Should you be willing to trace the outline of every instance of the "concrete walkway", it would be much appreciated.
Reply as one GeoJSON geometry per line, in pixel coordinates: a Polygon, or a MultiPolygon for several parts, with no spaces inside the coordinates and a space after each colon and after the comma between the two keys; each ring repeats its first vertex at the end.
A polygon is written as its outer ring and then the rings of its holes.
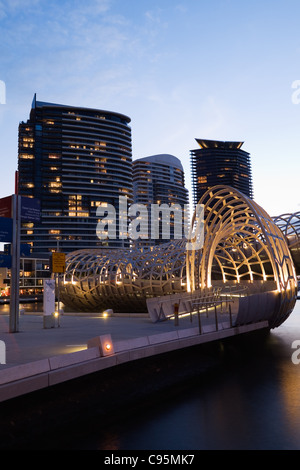
{"type": "Polygon", "coordinates": [[[177,327],[172,320],[156,323],[151,322],[148,316],[129,316],[104,318],[100,316],[87,316],[67,314],[61,316],[54,328],[45,329],[43,325],[43,315],[38,313],[32,314],[25,313],[19,317],[19,333],[9,333],[9,314],[0,314],[0,340],[5,342],[6,350],[6,364],[0,364],[0,369],[31,362],[59,355],[75,352],[86,348],[89,340],[97,336],[110,334],[113,341],[117,341],[176,331],[180,329],[193,328],[198,326],[197,316],[193,316],[193,322],[191,323],[189,317],[181,318],[177,327]]]}
{"type": "Polygon", "coordinates": [[[19,320],[19,332],[9,333],[9,315],[0,314],[0,402],[59,384],[116,366],[148,357],[183,349],[268,327],[267,321],[236,327],[232,327],[227,314],[219,312],[217,324],[215,314],[203,314],[201,321],[201,335],[197,316],[193,316],[193,323],[190,316],[180,318],[177,324],[171,320],[154,323],[146,316],[109,317],[97,316],[62,315],[52,328],[46,328],[41,314],[22,314],[19,320]]]}
{"type": "MultiPolygon", "coordinates": [[[[5,361],[1,360],[1,347],[0,351],[0,371],[5,368],[75,352],[86,349],[88,341],[95,337],[110,334],[113,342],[173,332],[184,329],[199,329],[198,314],[181,316],[176,326],[174,320],[169,319],[164,321],[153,322],[149,314],[119,314],[104,318],[102,314],[65,313],[60,316],[59,323],[56,319],[55,328],[45,328],[43,317],[43,303],[20,304],[23,313],[19,315],[19,324],[18,333],[9,333],[10,313],[10,306],[7,304],[0,306],[0,341],[4,342],[6,353],[5,361]]],[[[207,309],[201,313],[201,328],[206,327],[210,331],[216,331],[216,313],[219,325],[218,329],[228,328],[230,319],[228,312],[219,305],[215,312],[215,308],[207,309]]]]}

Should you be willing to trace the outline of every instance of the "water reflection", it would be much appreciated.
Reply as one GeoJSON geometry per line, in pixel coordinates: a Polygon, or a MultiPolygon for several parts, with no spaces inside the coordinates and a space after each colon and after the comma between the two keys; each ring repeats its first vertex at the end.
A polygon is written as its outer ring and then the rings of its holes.
{"type": "Polygon", "coordinates": [[[298,301],[292,316],[280,328],[273,330],[262,344],[249,344],[249,347],[231,351],[223,366],[214,374],[196,379],[190,388],[178,396],[174,394],[171,399],[160,397],[158,403],[150,409],[145,409],[137,416],[133,416],[113,426],[108,432],[94,428],[93,432],[82,440],[81,445],[99,449],[143,450],[220,449],[274,449],[300,449],[300,401],[299,397],[300,379],[300,367],[291,362],[292,351],[291,346],[293,341],[300,338],[300,305],[298,301]]]}
{"type": "Polygon", "coordinates": [[[300,366],[295,365],[290,368],[288,368],[281,364],[281,382],[282,401],[286,418],[288,433],[294,436],[297,436],[297,439],[300,443],[300,402],[299,398],[300,382],[300,376],[298,368],[295,374],[295,369],[300,366]]]}
{"type": "MultiPolygon", "coordinates": [[[[135,410],[129,410],[127,414],[109,425],[95,417],[84,429],[72,430],[70,442],[64,443],[64,435],[61,439],[61,447],[73,449],[126,450],[169,450],[266,449],[300,449],[300,365],[294,365],[291,359],[293,342],[300,339],[300,302],[298,301],[294,312],[286,322],[262,340],[255,339],[248,342],[242,336],[239,344],[231,344],[224,349],[224,361],[220,367],[212,371],[198,376],[188,383],[167,393],[157,394],[154,400],[135,410]]],[[[32,312],[33,303],[28,306],[32,312]]],[[[37,303],[36,312],[41,307],[37,303]]]]}

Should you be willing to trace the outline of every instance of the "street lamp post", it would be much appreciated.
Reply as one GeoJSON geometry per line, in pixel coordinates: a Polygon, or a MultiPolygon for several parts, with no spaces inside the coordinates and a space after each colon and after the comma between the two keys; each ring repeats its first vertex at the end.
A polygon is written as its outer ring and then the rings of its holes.
{"type": "Polygon", "coordinates": [[[21,197],[15,194],[12,197],[13,225],[12,250],[11,254],[12,256],[11,281],[10,290],[10,314],[9,329],[10,333],[14,333],[19,332],[19,287],[20,265],[20,233],[21,211],[21,197]]]}

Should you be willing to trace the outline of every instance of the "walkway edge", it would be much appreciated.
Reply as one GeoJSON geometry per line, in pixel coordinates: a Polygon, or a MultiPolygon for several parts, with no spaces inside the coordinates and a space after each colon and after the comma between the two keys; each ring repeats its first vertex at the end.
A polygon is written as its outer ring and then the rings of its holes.
{"type": "Polygon", "coordinates": [[[192,329],[154,335],[146,337],[114,342],[114,353],[105,357],[101,355],[101,348],[96,346],[77,352],[49,358],[0,370],[0,402],[1,402],[52,386],[128,362],[202,344],[262,329],[269,329],[268,321],[261,322],[204,333],[200,335],[197,327],[192,329]]]}

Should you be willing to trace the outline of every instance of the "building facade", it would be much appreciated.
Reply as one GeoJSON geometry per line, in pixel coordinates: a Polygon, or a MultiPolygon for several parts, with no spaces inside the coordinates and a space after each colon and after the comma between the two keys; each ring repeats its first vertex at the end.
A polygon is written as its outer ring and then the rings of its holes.
{"type": "Polygon", "coordinates": [[[118,113],[94,109],[68,106],[37,101],[34,95],[29,121],[19,124],[18,189],[20,195],[39,199],[41,203],[41,222],[23,224],[21,234],[22,243],[30,243],[32,254],[42,256],[59,248],[60,251],[67,253],[80,249],[102,247],[116,248],[126,245],[127,241],[117,236],[115,240],[99,238],[96,233],[98,218],[96,209],[100,206],[112,205],[118,210],[120,196],[125,196],[132,202],[132,152],[130,118],[118,113]]]}
{"type": "Polygon", "coordinates": [[[193,183],[193,201],[195,206],[206,191],[212,187],[220,184],[230,186],[237,189],[247,196],[253,199],[252,177],[250,155],[249,153],[241,149],[243,142],[228,142],[197,139],[196,140],[200,148],[190,151],[191,155],[192,185],[193,183]]]}
{"type": "Polygon", "coordinates": [[[189,216],[188,207],[189,202],[188,191],[185,187],[185,177],[183,167],[179,159],[172,155],[164,154],[160,154],[138,159],[133,162],[133,187],[134,203],[143,205],[147,207],[148,219],[145,227],[148,237],[139,238],[134,245],[142,247],[151,246],[175,239],[185,237],[184,228],[189,216]],[[165,213],[166,219],[164,220],[162,211],[154,214],[153,208],[155,205],[161,208],[165,207],[165,213]],[[173,207],[174,211],[168,210],[173,207]],[[179,234],[179,227],[181,230],[179,234]]]}
{"type": "MultiPolygon", "coordinates": [[[[28,258],[20,257],[20,289],[19,294],[21,300],[25,298],[36,298],[36,300],[41,300],[43,295],[44,281],[51,278],[51,272],[49,263],[49,259],[44,259],[28,258]]],[[[0,268],[0,300],[4,298],[10,298],[11,268],[0,268]]]]}

